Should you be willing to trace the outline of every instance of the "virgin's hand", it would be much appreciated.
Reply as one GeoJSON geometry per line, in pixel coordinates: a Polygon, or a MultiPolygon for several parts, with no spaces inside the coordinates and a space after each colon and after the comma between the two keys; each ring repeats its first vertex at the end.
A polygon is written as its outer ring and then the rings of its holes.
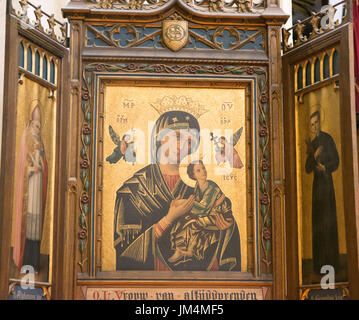
{"type": "Polygon", "coordinates": [[[172,201],[170,207],[169,211],[167,215],[167,219],[172,223],[176,221],[177,219],[181,217],[187,213],[192,209],[194,200],[194,194],[187,199],[176,199],[172,201]]]}
{"type": "Polygon", "coordinates": [[[222,214],[217,214],[216,216],[215,223],[219,230],[225,230],[229,228],[233,225],[234,221],[233,218],[231,218],[225,219],[222,214]]]}

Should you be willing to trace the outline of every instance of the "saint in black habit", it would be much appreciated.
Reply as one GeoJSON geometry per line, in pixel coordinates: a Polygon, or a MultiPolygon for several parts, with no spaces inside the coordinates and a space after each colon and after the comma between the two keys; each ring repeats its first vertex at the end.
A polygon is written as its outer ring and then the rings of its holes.
{"type": "Polygon", "coordinates": [[[318,135],[308,144],[308,154],[305,167],[307,173],[314,173],[312,196],[312,236],[313,258],[313,264],[314,272],[320,274],[322,266],[327,265],[333,266],[337,272],[339,268],[339,255],[338,234],[335,193],[333,184],[332,173],[338,169],[339,163],[339,158],[336,146],[332,137],[327,133],[320,131],[318,135]],[[325,170],[321,172],[317,167],[318,162],[325,166],[325,170]],[[322,150],[316,160],[315,153],[322,146],[322,150]]]}

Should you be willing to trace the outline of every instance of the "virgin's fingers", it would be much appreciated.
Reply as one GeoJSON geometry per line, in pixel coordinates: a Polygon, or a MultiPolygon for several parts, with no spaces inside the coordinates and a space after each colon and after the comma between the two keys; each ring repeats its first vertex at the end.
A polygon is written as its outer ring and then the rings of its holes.
{"type": "Polygon", "coordinates": [[[225,220],[226,222],[226,229],[232,226],[232,225],[234,221],[232,218],[227,219],[229,220],[225,220]]]}
{"type": "Polygon", "coordinates": [[[222,230],[225,227],[223,223],[223,218],[222,220],[221,215],[216,215],[216,224],[218,228],[222,230]]]}
{"type": "Polygon", "coordinates": [[[223,229],[227,229],[232,226],[233,222],[233,219],[231,218],[230,217],[227,221],[222,214],[219,214],[218,217],[219,221],[220,219],[220,224],[223,229]]]}
{"type": "Polygon", "coordinates": [[[188,204],[190,204],[192,206],[195,200],[195,197],[194,196],[190,198],[188,204]]]}
{"type": "Polygon", "coordinates": [[[224,220],[227,222],[231,224],[235,221],[234,220],[233,218],[228,218],[228,220],[224,220]]]}
{"type": "Polygon", "coordinates": [[[191,196],[186,200],[185,205],[192,203],[193,203],[194,199],[194,196],[191,196]]]}
{"type": "Polygon", "coordinates": [[[185,205],[185,209],[188,210],[192,209],[193,205],[193,200],[189,202],[185,205]]]}
{"type": "Polygon", "coordinates": [[[188,200],[182,201],[184,202],[180,204],[181,207],[185,209],[188,209],[193,203],[194,202],[190,199],[186,199],[188,200]]]}
{"type": "Polygon", "coordinates": [[[225,221],[226,222],[222,214],[218,214],[217,216],[219,221],[220,221],[221,224],[225,225],[225,221]]]}
{"type": "Polygon", "coordinates": [[[224,220],[225,221],[223,226],[223,230],[225,230],[231,227],[233,223],[233,220],[230,221],[224,220]]]}

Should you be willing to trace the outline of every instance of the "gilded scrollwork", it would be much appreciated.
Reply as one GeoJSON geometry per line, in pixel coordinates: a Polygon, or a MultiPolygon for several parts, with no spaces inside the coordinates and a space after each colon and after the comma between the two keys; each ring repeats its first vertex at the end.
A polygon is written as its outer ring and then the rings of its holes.
{"type": "Polygon", "coordinates": [[[93,8],[100,9],[106,9],[127,10],[145,10],[154,9],[163,5],[169,1],[170,0],[87,0],[92,3],[93,3],[93,8]]]}
{"type": "MultiPolygon", "coordinates": [[[[265,4],[265,0],[258,0],[254,1],[248,0],[181,0],[189,6],[199,11],[220,12],[247,13],[255,13],[264,8],[265,4]]],[[[88,0],[94,8],[101,9],[130,10],[146,10],[159,8],[171,0],[88,0]]]]}
{"type": "MultiPolygon", "coordinates": [[[[140,32],[132,25],[131,25],[128,24],[122,27],[126,29],[128,35],[129,35],[133,38],[131,39],[127,39],[126,42],[127,43],[126,46],[129,47],[135,44],[139,40],[140,36],[140,32]]],[[[122,26],[118,25],[111,29],[110,33],[109,31],[110,40],[118,47],[119,47],[121,46],[120,41],[122,40],[119,40],[115,39],[115,34],[120,34],[121,32],[121,27],[122,26]]]]}
{"type": "Polygon", "coordinates": [[[13,0],[10,1],[11,7],[11,14],[18,18],[21,22],[24,28],[31,27],[50,37],[57,42],[61,44],[66,46],[68,25],[67,23],[62,23],[55,19],[54,15],[49,15],[42,10],[41,6],[36,6],[27,0],[13,0]],[[33,20],[29,17],[35,17],[35,20],[33,20]],[[19,9],[15,8],[18,7],[19,9]]]}
{"type": "Polygon", "coordinates": [[[313,28],[313,32],[311,36],[311,38],[312,38],[319,34],[323,33],[323,31],[320,26],[319,28],[319,24],[321,20],[319,14],[313,14],[311,18],[310,22],[313,28]]]}
{"type": "Polygon", "coordinates": [[[289,51],[325,33],[337,28],[341,25],[347,22],[348,18],[347,11],[347,1],[342,1],[334,5],[328,5],[324,7],[321,11],[314,13],[308,18],[302,21],[298,21],[292,28],[287,29],[283,29],[282,33],[283,35],[283,46],[284,52],[289,51]],[[339,19],[335,21],[336,14],[340,6],[343,6],[343,16],[339,19]]]}
{"type": "Polygon", "coordinates": [[[247,33],[246,31],[242,30],[232,27],[218,27],[211,36],[213,44],[215,45],[215,48],[222,50],[235,50],[240,49],[249,43],[255,43],[256,39],[261,35],[263,41],[261,44],[262,48],[264,48],[264,37],[263,30],[257,30],[252,34],[247,33]],[[226,32],[229,34],[226,38],[224,34],[226,32]],[[226,44],[223,42],[225,41],[229,42],[226,44]]]}
{"type": "MultiPolygon", "coordinates": [[[[124,24],[110,25],[94,25],[88,24],[86,34],[85,45],[88,47],[100,47],[141,48],[145,47],[154,48],[164,48],[163,41],[163,36],[161,28],[157,25],[149,25],[145,26],[141,25],[124,24]]],[[[265,30],[260,28],[251,30],[228,26],[222,27],[209,26],[205,28],[198,28],[189,26],[188,35],[189,33],[189,42],[185,45],[189,48],[198,49],[233,50],[244,50],[265,51],[265,30]]],[[[180,21],[184,20],[180,15],[172,15],[169,20],[175,20],[180,21]]]]}
{"type": "Polygon", "coordinates": [[[184,0],[187,4],[195,9],[200,11],[221,12],[228,12],[249,13],[253,13],[255,12],[251,4],[251,1],[247,0],[232,0],[228,1],[224,0],[184,0]]]}

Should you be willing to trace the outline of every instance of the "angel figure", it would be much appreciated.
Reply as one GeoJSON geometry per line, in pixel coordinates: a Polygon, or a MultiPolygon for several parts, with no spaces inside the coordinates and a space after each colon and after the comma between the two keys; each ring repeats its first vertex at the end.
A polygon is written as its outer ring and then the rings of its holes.
{"type": "Polygon", "coordinates": [[[243,164],[238,153],[234,148],[238,143],[242,134],[243,128],[242,126],[240,129],[233,134],[229,143],[224,136],[220,137],[214,137],[213,133],[211,133],[211,140],[214,141],[216,148],[216,153],[215,157],[218,165],[222,163],[229,162],[231,168],[235,168],[240,169],[243,167],[243,164]]]}
{"type": "Polygon", "coordinates": [[[111,155],[106,158],[109,163],[114,164],[121,160],[123,157],[126,162],[131,162],[133,166],[136,160],[135,146],[133,136],[134,130],[132,129],[130,134],[126,133],[121,139],[119,135],[115,132],[111,125],[109,127],[109,132],[112,140],[117,147],[116,147],[111,155]]]}

